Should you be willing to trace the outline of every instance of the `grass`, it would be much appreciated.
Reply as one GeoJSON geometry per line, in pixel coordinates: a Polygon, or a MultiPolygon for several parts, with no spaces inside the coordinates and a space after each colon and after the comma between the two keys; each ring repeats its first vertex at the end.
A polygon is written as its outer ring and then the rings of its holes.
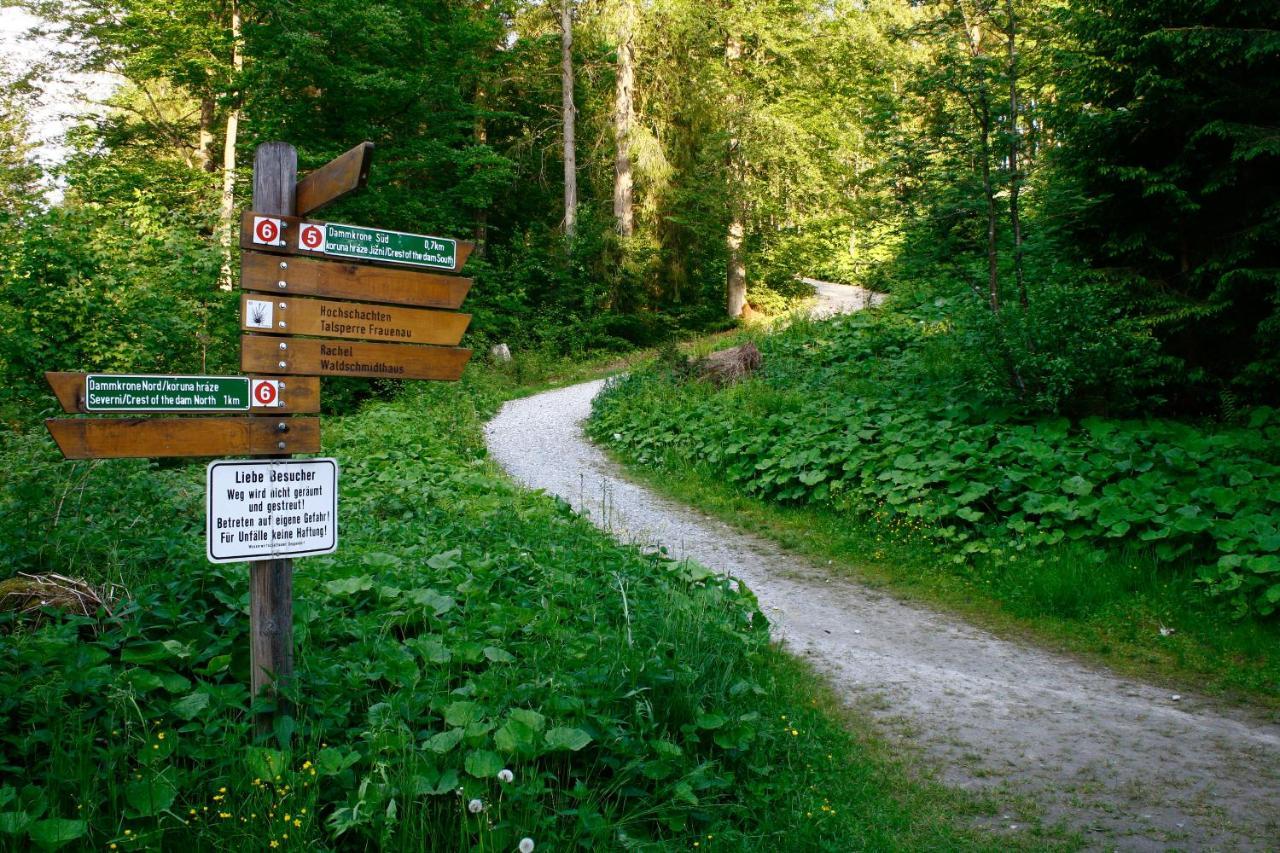
{"type": "Polygon", "coordinates": [[[980,559],[965,572],[957,572],[947,553],[919,537],[826,508],[781,505],[746,496],[706,469],[674,464],[659,469],[632,464],[630,474],[659,493],[698,508],[744,530],[773,539],[787,549],[873,587],[948,610],[1007,637],[1019,637],[1175,689],[1193,689],[1280,712],[1280,643],[1274,626],[1251,619],[1235,620],[1199,600],[1199,592],[1186,576],[1169,577],[1150,556],[1138,553],[1106,555],[1101,564],[1094,551],[1058,549],[1046,555],[1029,555],[1002,563],[980,559]]]}
{"type": "Polygon", "coordinates": [[[272,734],[254,738],[248,689],[245,566],[211,566],[202,559],[203,464],[63,463],[39,432],[4,436],[0,461],[11,474],[0,497],[0,556],[11,571],[55,571],[128,587],[114,617],[46,614],[42,622],[0,613],[0,847],[158,848],[512,850],[521,837],[534,837],[539,849],[874,850],[1042,848],[1070,843],[1052,832],[997,839],[976,828],[995,804],[937,785],[868,733],[866,721],[839,708],[815,674],[771,645],[751,597],[696,569],[616,544],[552,498],[515,489],[485,457],[480,426],[503,400],[549,382],[615,366],[517,363],[470,370],[463,384],[411,386],[401,397],[325,423],[325,451],[342,462],[341,546],[335,555],[298,561],[295,582],[296,676],[272,734]]]}

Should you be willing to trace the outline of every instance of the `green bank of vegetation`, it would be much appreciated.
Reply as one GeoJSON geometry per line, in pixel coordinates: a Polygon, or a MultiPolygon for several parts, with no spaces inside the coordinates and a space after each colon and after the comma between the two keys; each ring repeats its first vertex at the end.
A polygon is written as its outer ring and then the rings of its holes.
{"type": "Polygon", "coordinates": [[[1245,423],[1196,426],[1169,420],[1034,415],[962,392],[963,346],[933,312],[889,312],[848,316],[755,336],[765,363],[759,376],[723,389],[690,375],[684,359],[671,353],[613,384],[598,398],[588,428],[592,437],[643,469],[663,473],[654,483],[822,559],[835,559],[866,577],[991,618],[1024,626],[1132,669],[1280,699],[1280,632],[1270,618],[1280,598],[1274,579],[1280,494],[1276,447],[1280,424],[1273,409],[1256,408],[1245,423]]]}
{"type": "Polygon", "coordinates": [[[3,561],[15,571],[64,573],[125,588],[112,613],[81,617],[49,612],[36,623],[8,611],[0,616],[0,768],[0,847],[95,848],[512,850],[527,837],[540,849],[995,849],[962,825],[985,810],[981,802],[913,780],[880,745],[849,733],[814,675],[775,649],[750,592],[700,570],[618,545],[554,499],[514,488],[485,458],[480,423],[508,390],[489,372],[456,386],[418,387],[394,403],[374,403],[355,416],[326,420],[326,449],[342,460],[342,547],[336,555],[299,562],[295,583],[297,674],[287,693],[293,708],[265,739],[252,736],[244,566],[206,564],[202,544],[203,465],[159,468],[145,462],[65,463],[35,437],[10,436],[0,451],[10,478],[1,503],[3,561]]]}

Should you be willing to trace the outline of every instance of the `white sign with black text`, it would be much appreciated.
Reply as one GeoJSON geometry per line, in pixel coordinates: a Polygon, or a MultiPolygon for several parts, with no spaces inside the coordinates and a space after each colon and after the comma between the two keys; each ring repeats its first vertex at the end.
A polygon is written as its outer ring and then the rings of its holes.
{"type": "Polygon", "coordinates": [[[214,563],[275,559],[333,553],[337,547],[337,494],[339,467],[335,458],[298,460],[221,460],[210,463],[207,469],[207,558],[214,563]]]}

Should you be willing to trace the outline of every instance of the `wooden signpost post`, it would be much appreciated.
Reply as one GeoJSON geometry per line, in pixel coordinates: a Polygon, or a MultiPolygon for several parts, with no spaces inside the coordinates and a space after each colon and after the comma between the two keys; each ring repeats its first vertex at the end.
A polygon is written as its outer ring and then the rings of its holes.
{"type": "MultiPolygon", "coordinates": [[[[331,552],[337,547],[337,461],[329,459],[291,460],[292,454],[320,452],[320,419],[293,415],[319,412],[319,376],[457,380],[470,356],[471,350],[457,347],[471,317],[457,312],[473,282],[457,275],[473,249],[472,243],[449,238],[313,220],[304,217],[366,184],[374,145],[364,142],[298,181],[296,150],[286,143],[265,143],[255,151],[253,202],[242,218],[241,368],[246,376],[50,373],[45,376],[67,414],[123,413],[136,417],[53,419],[45,423],[67,459],[197,456],[258,456],[260,461],[223,460],[208,465],[207,556],[212,562],[250,561],[251,686],[254,697],[272,693],[292,676],[292,557],[331,552]],[[138,414],[198,415],[236,413],[240,416],[136,418],[138,414]]],[[[259,733],[271,729],[268,714],[258,719],[259,733]]]]}

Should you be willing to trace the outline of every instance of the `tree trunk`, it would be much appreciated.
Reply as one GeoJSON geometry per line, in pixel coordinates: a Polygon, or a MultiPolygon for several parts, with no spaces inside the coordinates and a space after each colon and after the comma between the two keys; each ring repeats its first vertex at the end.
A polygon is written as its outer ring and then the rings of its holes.
{"type": "Polygon", "coordinates": [[[986,206],[988,275],[988,298],[991,311],[999,315],[1001,308],[998,271],[997,210],[991,172],[991,131],[992,120],[986,76],[982,69],[981,44],[981,25],[975,12],[974,20],[966,22],[971,57],[977,64],[978,73],[977,88],[977,116],[980,134],[981,175],[986,206]]]}
{"type": "MultiPolygon", "coordinates": [[[[476,111],[476,116],[474,124],[474,142],[480,146],[487,145],[488,138],[487,131],[487,122],[483,114],[483,110],[487,100],[487,93],[483,86],[477,88],[475,101],[476,111]]],[[[487,207],[481,207],[476,210],[474,220],[473,237],[476,244],[474,254],[478,257],[483,257],[486,249],[488,229],[487,220],[487,207]]]]}
{"type": "Polygon", "coordinates": [[[988,285],[990,309],[997,314],[1001,311],[998,274],[997,217],[997,209],[992,181],[990,160],[991,152],[990,138],[991,128],[990,108],[984,87],[979,97],[981,106],[980,136],[982,161],[981,165],[983,186],[986,203],[987,228],[988,285]]]}
{"type": "Polygon", "coordinates": [[[624,238],[632,237],[634,230],[633,178],[629,145],[634,112],[634,61],[633,38],[635,11],[634,0],[623,0],[622,17],[619,30],[617,54],[617,74],[614,111],[615,152],[615,175],[613,205],[617,231],[624,238]]]}
{"type": "Polygon", "coordinates": [[[197,156],[199,168],[208,173],[215,173],[217,169],[217,163],[214,153],[214,125],[216,118],[216,103],[210,95],[201,99],[199,127],[199,138],[197,156]]]}
{"type": "Polygon", "coordinates": [[[1016,43],[1016,16],[1013,0],[1006,0],[1008,19],[1008,50],[1010,91],[1009,95],[1010,113],[1009,141],[1010,161],[1010,211],[1014,250],[1014,272],[1020,306],[1023,312],[1027,311],[1029,303],[1023,272],[1023,255],[1019,203],[1020,180],[1019,165],[1019,130],[1018,73],[1016,43]]]}
{"type": "Polygon", "coordinates": [[[576,235],[577,215],[577,184],[576,167],[574,85],[572,55],[572,20],[570,0],[562,0],[561,11],[562,43],[561,72],[562,78],[563,143],[564,165],[564,220],[565,234],[570,240],[576,235]]]}
{"type": "MultiPolygon", "coordinates": [[[[234,265],[232,233],[235,223],[236,150],[240,109],[237,103],[228,114],[224,143],[223,162],[223,181],[219,217],[219,234],[223,260],[219,286],[225,290],[232,290],[234,265]]],[[[232,54],[232,67],[237,86],[243,67],[243,57],[241,49],[241,24],[240,9],[237,0],[232,0],[231,6],[232,54]]]]}
{"type": "MultiPolygon", "coordinates": [[[[741,317],[746,305],[746,277],[745,262],[742,249],[745,233],[742,193],[745,170],[743,165],[737,126],[741,112],[740,98],[736,95],[730,95],[730,128],[727,158],[728,188],[728,204],[731,216],[726,238],[728,253],[726,284],[726,305],[728,317],[741,317]]],[[[731,86],[742,55],[742,43],[739,37],[731,32],[726,36],[725,59],[731,86]]]]}

